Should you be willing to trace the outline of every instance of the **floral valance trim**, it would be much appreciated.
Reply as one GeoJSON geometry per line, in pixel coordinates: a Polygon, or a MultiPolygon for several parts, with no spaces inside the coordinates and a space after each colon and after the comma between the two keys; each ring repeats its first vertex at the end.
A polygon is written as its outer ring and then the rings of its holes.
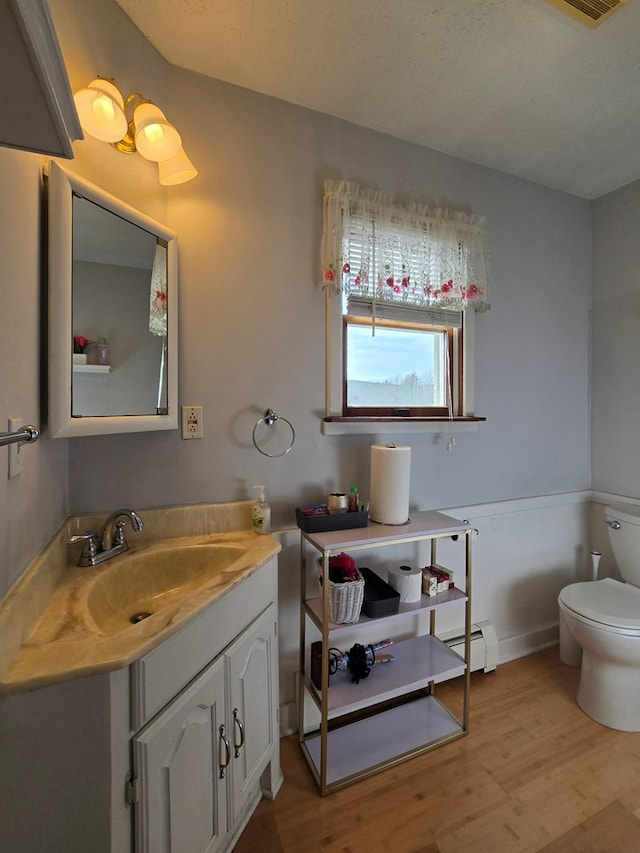
{"type": "Polygon", "coordinates": [[[166,247],[158,244],[155,253],[151,279],[149,311],[149,330],[153,335],[162,336],[167,335],[167,254],[166,247]]]}
{"type": "Polygon", "coordinates": [[[472,308],[477,311],[489,310],[487,279],[482,241],[482,219],[458,212],[429,208],[422,205],[401,206],[381,194],[348,182],[325,181],[324,202],[323,260],[322,283],[326,290],[432,309],[461,310],[472,308]]]}
{"type": "Polygon", "coordinates": [[[410,304],[417,307],[434,308],[445,310],[465,310],[470,307],[479,312],[489,310],[490,306],[486,300],[487,288],[472,282],[466,285],[452,279],[442,282],[439,288],[426,281],[419,285],[412,281],[410,276],[403,276],[399,281],[390,274],[386,279],[382,274],[371,288],[367,273],[362,269],[352,275],[349,263],[343,263],[341,270],[337,274],[331,265],[325,270],[323,275],[325,288],[334,292],[343,292],[372,299],[401,304],[410,304]]]}

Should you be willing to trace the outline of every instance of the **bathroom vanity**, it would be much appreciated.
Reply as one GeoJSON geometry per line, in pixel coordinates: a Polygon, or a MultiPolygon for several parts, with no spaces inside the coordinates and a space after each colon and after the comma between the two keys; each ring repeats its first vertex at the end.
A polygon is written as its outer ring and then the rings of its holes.
{"type": "Polygon", "coordinates": [[[262,795],[261,774],[265,773],[264,788],[272,797],[279,786],[277,666],[275,584],[275,560],[270,562],[182,631],[131,667],[131,682],[133,767],[126,786],[127,799],[137,810],[135,850],[147,853],[189,850],[221,851],[244,823],[262,795]]]}
{"type": "Polygon", "coordinates": [[[120,646],[98,636],[86,655],[92,659],[87,674],[77,677],[83,666],[78,650],[80,624],[73,625],[67,609],[62,634],[37,648],[38,641],[51,629],[43,618],[1,682],[0,717],[0,849],[18,853],[88,853],[184,853],[190,851],[229,851],[262,796],[274,797],[282,780],[279,762],[277,618],[277,553],[280,545],[271,537],[257,537],[248,531],[231,539],[255,545],[261,555],[256,565],[229,571],[228,584],[219,584],[209,605],[203,606],[203,591],[193,615],[187,615],[193,593],[174,606],[155,643],[149,641],[151,619],[118,631],[120,646]],[[120,666],[125,633],[129,635],[131,661],[120,666]],[[65,680],[59,660],[64,659],[66,646],[73,676],[65,680]],[[132,651],[137,630],[141,639],[142,655],[132,651]],[[103,661],[98,662],[96,649],[102,649],[103,661]]]}

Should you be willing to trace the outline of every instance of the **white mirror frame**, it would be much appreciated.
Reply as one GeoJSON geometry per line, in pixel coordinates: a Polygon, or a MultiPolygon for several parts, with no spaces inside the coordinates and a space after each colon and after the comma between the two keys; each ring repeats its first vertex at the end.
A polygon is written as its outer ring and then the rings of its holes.
{"type": "Polygon", "coordinates": [[[166,227],[80,177],[51,161],[49,165],[48,186],[48,229],[49,375],[48,385],[49,429],[52,438],[178,429],[177,355],[178,339],[178,305],[177,234],[166,227]],[[74,192],[166,241],[167,245],[167,376],[168,380],[167,397],[168,415],[147,415],[84,417],[72,417],[72,260],[73,196],[74,192]]]}

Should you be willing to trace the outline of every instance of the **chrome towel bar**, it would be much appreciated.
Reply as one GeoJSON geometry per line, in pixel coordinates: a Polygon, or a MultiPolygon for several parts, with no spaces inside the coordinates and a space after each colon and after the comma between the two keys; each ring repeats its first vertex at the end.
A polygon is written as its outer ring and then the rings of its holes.
{"type": "Polygon", "coordinates": [[[11,433],[0,433],[0,446],[21,442],[32,443],[38,440],[40,436],[40,430],[34,426],[29,425],[18,431],[11,433]]]}

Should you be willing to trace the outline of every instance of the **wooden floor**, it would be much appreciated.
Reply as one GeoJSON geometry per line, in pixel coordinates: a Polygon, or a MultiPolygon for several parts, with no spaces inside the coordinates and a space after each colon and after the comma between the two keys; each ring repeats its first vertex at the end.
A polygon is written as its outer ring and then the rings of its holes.
{"type": "Polygon", "coordinates": [[[578,671],[559,662],[557,646],[501,666],[494,674],[472,674],[470,735],[324,797],[320,797],[295,735],[281,740],[284,783],[275,801],[262,801],[237,844],[234,853],[327,853],[463,853],[534,853],[640,853],[640,734],[616,732],[591,721],[575,704],[578,671]]]}

